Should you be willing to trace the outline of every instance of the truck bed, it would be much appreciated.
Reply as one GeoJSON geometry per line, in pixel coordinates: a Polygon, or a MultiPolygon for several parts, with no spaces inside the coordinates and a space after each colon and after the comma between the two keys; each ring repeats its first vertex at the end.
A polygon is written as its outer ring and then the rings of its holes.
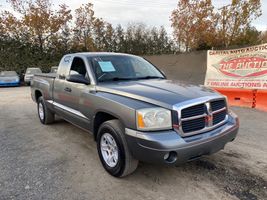
{"type": "Polygon", "coordinates": [[[50,78],[56,78],[56,75],[58,74],[54,73],[39,73],[34,75],[37,77],[41,77],[50,78]]]}
{"type": "MultiPolygon", "coordinates": [[[[40,74],[35,74],[33,78],[31,87],[32,93],[32,97],[33,97],[37,88],[38,88],[38,90],[42,92],[42,93],[46,99],[47,100],[53,100],[53,92],[54,82],[56,78],[57,74],[55,73],[38,73],[40,74]]],[[[38,100],[36,99],[32,98],[36,101],[38,100]]]]}

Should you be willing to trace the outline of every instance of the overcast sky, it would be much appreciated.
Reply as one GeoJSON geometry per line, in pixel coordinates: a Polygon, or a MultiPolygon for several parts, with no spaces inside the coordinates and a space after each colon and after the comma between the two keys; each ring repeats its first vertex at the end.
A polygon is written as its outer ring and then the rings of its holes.
{"type": "MultiPolygon", "coordinates": [[[[53,4],[56,6],[62,3],[66,4],[73,10],[77,8],[82,4],[85,4],[89,2],[93,3],[96,16],[101,17],[114,25],[121,24],[125,27],[128,23],[135,22],[142,22],[150,26],[159,26],[163,25],[167,30],[170,35],[172,32],[171,24],[169,18],[173,9],[176,7],[178,0],[164,0],[166,1],[158,0],[75,0],[71,1],[61,0],[52,0],[53,4]]],[[[267,30],[267,0],[262,0],[262,11],[263,15],[252,23],[258,30],[267,30]]],[[[232,0],[213,0],[213,3],[216,8],[229,4],[232,0]]],[[[0,9],[11,9],[6,2],[6,0],[0,0],[0,9]]]]}

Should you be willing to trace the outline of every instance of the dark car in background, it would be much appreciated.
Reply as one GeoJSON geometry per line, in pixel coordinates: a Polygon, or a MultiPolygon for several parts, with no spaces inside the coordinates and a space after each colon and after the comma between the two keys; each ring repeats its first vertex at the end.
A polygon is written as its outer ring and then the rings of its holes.
{"type": "Polygon", "coordinates": [[[1,71],[0,74],[0,86],[19,86],[20,84],[20,79],[18,75],[15,71],[1,71]]]}
{"type": "Polygon", "coordinates": [[[39,68],[27,68],[24,78],[24,82],[26,85],[30,85],[32,79],[34,75],[34,74],[41,73],[42,73],[42,70],[39,68]]]}

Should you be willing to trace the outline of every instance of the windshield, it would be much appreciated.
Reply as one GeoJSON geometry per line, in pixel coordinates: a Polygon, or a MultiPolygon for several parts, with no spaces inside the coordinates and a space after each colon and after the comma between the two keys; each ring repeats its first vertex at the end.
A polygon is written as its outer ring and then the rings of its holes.
{"type": "Polygon", "coordinates": [[[0,76],[4,77],[17,76],[17,73],[14,71],[2,71],[1,73],[0,71],[0,76]]]}
{"type": "Polygon", "coordinates": [[[103,56],[90,57],[89,60],[93,67],[97,81],[100,82],[110,81],[123,80],[147,79],[158,78],[163,79],[165,78],[160,71],[147,61],[140,57],[135,56],[119,55],[107,55],[103,56]]]}
{"type": "Polygon", "coordinates": [[[41,69],[37,68],[29,68],[26,70],[26,74],[30,74],[41,73],[42,72],[41,69]]]}

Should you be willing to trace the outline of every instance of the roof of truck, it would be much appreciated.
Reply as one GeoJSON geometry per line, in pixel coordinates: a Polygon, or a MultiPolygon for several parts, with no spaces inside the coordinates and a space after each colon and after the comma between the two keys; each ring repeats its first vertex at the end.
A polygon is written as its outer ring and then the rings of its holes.
{"type": "Polygon", "coordinates": [[[93,56],[99,56],[114,55],[121,55],[134,56],[134,55],[123,53],[107,52],[81,52],[77,53],[70,54],[72,55],[77,55],[90,56],[88,57],[93,56]]]}

